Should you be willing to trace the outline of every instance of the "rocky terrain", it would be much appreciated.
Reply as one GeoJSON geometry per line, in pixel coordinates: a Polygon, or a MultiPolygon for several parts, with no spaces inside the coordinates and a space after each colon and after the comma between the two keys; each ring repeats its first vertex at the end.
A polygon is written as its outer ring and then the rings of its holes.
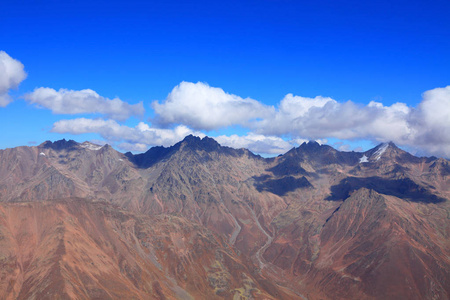
{"type": "Polygon", "coordinates": [[[187,136],[184,140],[170,147],[155,147],[142,154],[120,153],[110,147],[64,140],[44,143],[35,147],[19,147],[0,151],[0,299],[450,299],[450,161],[440,158],[416,157],[387,142],[365,152],[342,152],[314,142],[305,143],[276,158],[263,158],[247,150],[224,147],[212,139],[187,136]]]}

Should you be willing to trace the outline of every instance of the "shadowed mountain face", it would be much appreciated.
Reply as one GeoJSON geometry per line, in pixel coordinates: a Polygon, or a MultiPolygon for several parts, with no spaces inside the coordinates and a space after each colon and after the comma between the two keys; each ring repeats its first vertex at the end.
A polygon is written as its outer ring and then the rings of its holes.
{"type": "Polygon", "coordinates": [[[330,200],[344,200],[349,197],[353,191],[363,188],[368,188],[386,195],[392,195],[407,200],[415,202],[434,203],[444,202],[447,200],[432,193],[433,186],[429,186],[429,189],[418,184],[408,178],[390,179],[379,177],[367,177],[363,178],[353,177],[347,177],[338,184],[331,187],[331,195],[325,199],[330,200]]]}
{"type": "Polygon", "coordinates": [[[416,157],[388,142],[363,153],[343,152],[313,142],[305,143],[276,158],[264,159],[247,150],[222,147],[214,139],[190,136],[170,147],[155,147],[142,154],[120,153],[111,147],[71,141],[46,142],[36,147],[20,147],[0,151],[0,299],[50,299],[59,298],[82,299],[406,299],[450,299],[450,203],[450,172],[448,160],[416,157]]]}

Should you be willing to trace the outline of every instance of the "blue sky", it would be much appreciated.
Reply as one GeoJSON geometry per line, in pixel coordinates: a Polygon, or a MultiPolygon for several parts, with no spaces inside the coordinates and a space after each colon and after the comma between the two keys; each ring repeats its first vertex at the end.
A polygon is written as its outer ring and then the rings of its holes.
{"type": "Polygon", "coordinates": [[[387,139],[419,154],[450,157],[450,87],[450,5],[450,1],[219,1],[17,1],[3,0],[0,12],[0,50],[6,52],[5,61],[18,60],[27,74],[25,79],[3,68],[3,77],[13,76],[20,84],[3,83],[3,93],[11,95],[0,108],[0,149],[64,138],[80,141],[89,140],[108,142],[120,150],[142,151],[151,146],[173,144],[185,133],[206,134],[216,138],[223,144],[239,147],[243,146],[260,153],[278,154],[305,140],[317,139],[343,149],[365,149],[387,139]],[[118,117],[110,100],[119,98],[124,116],[118,117]],[[76,94],[88,88],[94,93],[76,94]],[[58,100],[65,109],[55,109],[58,100]]]}

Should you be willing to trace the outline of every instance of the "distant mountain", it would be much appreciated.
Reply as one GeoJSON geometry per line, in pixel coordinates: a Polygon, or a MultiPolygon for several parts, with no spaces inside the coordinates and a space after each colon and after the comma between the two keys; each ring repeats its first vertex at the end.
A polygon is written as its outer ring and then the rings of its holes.
{"type": "Polygon", "coordinates": [[[34,147],[22,147],[0,150],[0,299],[49,299],[60,298],[83,299],[394,299],[450,299],[450,161],[440,158],[415,157],[391,143],[385,143],[365,152],[342,152],[315,142],[305,143],[276,158],[263,158],[247,150],[224,147],[211,138],[199,138],[191,135],[171,147],[153,147],[143,154],[119,153],[110,146],[64,140],[53,142],[48,141],[34,147]]]}

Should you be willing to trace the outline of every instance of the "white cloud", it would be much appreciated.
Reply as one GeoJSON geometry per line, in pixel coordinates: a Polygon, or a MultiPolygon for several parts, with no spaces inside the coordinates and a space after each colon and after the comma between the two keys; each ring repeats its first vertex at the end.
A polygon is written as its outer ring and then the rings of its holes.
{"type": "Polygon", "coordinates": [[[392,141],[399,145],[420,149],[427,154],[450,157],[450,86],[443,88],[438,88],[427,91],[423,94],[423,100],[417,108],[410,107],[403,103],[395,103],[389,106],[385,106],[381,103],[372,101],[366,106],[349,101],[341,103],[329,98],[320,97],[312,98],[299,97],[289,94],[281,101],[279,106],[271,117],[251,123],[251,128],[256,132],[263,135],[274,135],[278,136],[289,135],[293,138],[298,137],[309,139],[332,138],[349,140],[356,139],[365,139],[379,142],[386,141],[392,141]]]}
{"type": "Polygon", "coordinates": [[[429,125],[440,128],[440,127],[445,126],[448,130],[450,123],[450,85],[444,88],[437,88],[427,91],[423,95],[424,100],[420,103],[419,108],[422,114],[423,118],[429,125]]]}
{"type": "Polygon", "coordinates": [[[419,105],[417,109],[411,112],[410,122],[414,128],[414,137],[409,145],[421,149],[425,149],[426,152],[438,155],[443,155],[448,158],[450,158],[450,85],[443,88],[437,88],[427,91],[423,95],[423,100],[419,105]]]}
{"type": "Polygon", "coordinates": [[[155,120],[159,125],[182,124],[198,130],[211,130],[225,127],[233,125],[248,125],[251,120],[269,117],[273,111],[273,107],[265,105],[255,100],[248,98],[244,99],[238,96],[226,93],[220,88],[211,87],[205,83],[198,82],[199,83],[182,82],[173,89],[162,103],[156,101],[151,104],[157,115],[155,120]]]}
{"type": "Polygon", "coordinates": [[[269,117],[252,124],[253,128],[262,133],[272,135],[281,135],[289,133],[293,136],[302,136],[297,132],[302,122],[302,118],[308,117],[308,116],[312,109],[317,108],[322,108],[326,105],[332,105],[338,103],[331,98],[319,96],[314,98],[295,96],[291,94],[287,94],[281,101],[277,110],[272,113],[269,117]]]}
{"type": "Polygon", "coordinates": [[[0,107],[4,107],[8,105],[13,99],[8,95],[9,90],[12,89],[17,88],[20,83],[25,79],[27,75],[24,69],[23,64],[19,61],[10,57],[6,52],[0,50],[0,107]]]}
{"type": "Polygon", "coordinates": [[[319,139],[332,137],[340,139],[354,139],[361,138],[399,140],[407,137],[411,132],[407,119],[411,109],[404,104],[398,103],[388,106],[384,106],[380,103],[372,102],[366,106],[356,104],[351,101],[340,103],[332,99],[319,96],[315,98],[308,98],[290,95],[289,93],[281,102],[276,112],[269,118],[256,122],[252,124],[253,129],[262,134],[277,135],[284,135],[288,134],[294,137],[301,137],[311,139],[319,139]]]}
{"type": "MultiPolygon", "coordinates": [[[[60,120],[53,124],[52,132],[74,134],[97,133],[110,143],[116,143],[118,148],[128,151],[142,152],[148,150],[152,146],[170,146],[178,142],[188,135],[192,134],[197,136],[204,137],[202,132],[194,131],[183,125],[179,125],[173,129],[167,129],[153,128],[141,121],[137,126],[133,127],[122,125],[113,120],[78,118],[70,120],[60,120]]],[[[298,143],[304,142],[306,140],[297,140],[290,142],[286,141],[279,137],[273,136],[265,136],[251,133],[245,136],[232,135],[228,136],[222,135],[214,138],[222,145],[237,148],[246,148],[255,153],[268,154],[279,154],[287,152],[298,143]]]]}
{"type": "Polygon", "coordinates": [[[395,103],[390,106],[384,106],[380,103],[376,102],[370,102],[368,106],[363,108],[367,113],[366,118],[360,126],[360,132],[357,134],[362,138],[370,138],[374,140],[382,142],[387,141],[394,141],[399,144],[404,144],[414,136],[414,129],[409,121],[409,117],[413,109],[402,103],[395,103]]]}
{"type": "Polygon", "coordinates": [[[199,136],[205,136],[202,133],[193,131],[185,126],[180,125],[173,129],[164,129],[152,128],[141,121],[136,127],[130,127],[125,125],[121,125],[113,120],[78,118],[70,120],[60,120],[53,124],[52,132],[76,134],[91,133],[98,133],[109,142],[121,142],[118,146],[125,150],[132,150],[147,149],[151,146],[170,146],[182,140],[186,135],[193,134],[199,136]]]}
{"type": "Polygon", "coordinates": [[[118,148],[125,151],[136,152],[145,152],[149,149],[149,145],[142,143],[132,143],[124,142],[117,145],[118,148]]]}
{"type": "MultiPolygon", "coordinates": [[[[306,98],[287,94],[276,109],[259,103],[255,100],[241,98],[237,96],[227,94],[220,89],[212,88],[202,83],[182,83],[173,90],[164,103],[153,103],[160,120],[165,119],[165,124],[173,123],[179,125],[174,129],[166,129],[154,128],[142,122],[133,128],[121,125],[112,120],[97,120],[85,119],[63,120],[54,124],[53,131],[78,134],[90,132],[97,133],[109,141],[121,142],[122,149],[144,149],[144,146],[160,145],[169,146],[179,141],[189,134],[204,135],[200,132],[191,130],[188,126],[196,126],[200,129],[215,128],[232,125],[241,125],[253,131],[245,136],[234,135],[214,137],[219,143],[236,148],[246,148],[256,153],[273,154],[283,153],[306,140],[321,140],[325,142],[328,137],[344,140],[368,140],[376,142],[392,141],[400,146],[407,146],[422,154],[450,157],[450,86],[426,91],[423,95],[423,101],[415,108],[402,103],[395,103],[388,106],[373,101],[366,105],[358,104],[351,101],[341,102],[325,97],[306,98]],[[205,92],[196,112],[193,103],[200,91],[205,92]],[[209,94],[219,94],[210,104],[207,100],[209,94]],[[253,120],[256,114],[262,119],[253,120]],[[255,110],[250,117],[250,107],[255,110]],[[241,106],[247,117],[243,117],[241,106]],[[188,94],[192,92],[189,97],[179,96],[188,94]],[[176,120],[177,115],[181,116],[181,120],[176,120]],[[183,99],[188,99],[183,107],[183,99]]],[[[348,150],[344,144],[342,150],[348,150]]]]}
{"type": "Polygon", "coordinates": [[[144,108],[142,102],[132,105],[123,101],[118,98],[110,99],[101,96],[94,91],[89,89],[79,90],[79,91],[63,89],[57,91],[51,88],[40,87],[35,89],[32,93],[29,93],[24,96],[25,100],[33,104],[52,110],[53,113],[60,114],[81,114],[83,113],[92,114],[96,113],[103,114],[110,118],[117,120],[125,120],[132,116],[142,116],[144,113],[144,108]]]}
{"type": "Polygon", "coordinates": [[[233,135],[230,136],[222,135],[214,138],[222,145],[227,146],[234,148],[245,148],[255,153],[264,154],[280,154],[284,153],[288,151],[296,145],[291,142],[286,141],[279,137],[273,136],[267,136],[251,133],[247,135],[243,136],[233,135]]]}
{"type": "Polygon", "coordinates": [[[330,98],[319,97],[313,98],[308,98],[289,95],[282,100],[278,109],[272,117],[252,124],[252,127],[258,132],[262,134],[283,135],[288,134],[294,137],[301,137],[311,139],[316,139],[332,137],[343,139],[352,139],[357,138],[363,135],[367,137],[371,135],[369,132],[372,128],[372,122],[378,118],[383,110],[389,112],[390,108],[372,107],[359,105],[349,101],[340,103],[330,98]]]}

